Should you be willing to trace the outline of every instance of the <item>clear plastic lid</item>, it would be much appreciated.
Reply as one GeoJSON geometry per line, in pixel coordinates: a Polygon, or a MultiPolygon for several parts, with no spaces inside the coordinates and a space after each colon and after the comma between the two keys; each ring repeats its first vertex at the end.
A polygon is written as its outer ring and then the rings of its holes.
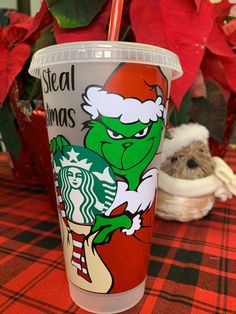
{"type": "Polygon", "coordinates": [[[43,67],[65,63],[72,62],[72,63],[81,62],[127,62],[149,64],[169,68],[173,70],[172,79],[175,79],[181,76],[183,72],[177,55],[170,51],[165,49],[150,45],[117,41],[90,41],[86,42],[77,42],[53,45],[39,50],[34,54],[30,65],[29,72],[32,76],[40,77],[40,68],[43,67]]]}

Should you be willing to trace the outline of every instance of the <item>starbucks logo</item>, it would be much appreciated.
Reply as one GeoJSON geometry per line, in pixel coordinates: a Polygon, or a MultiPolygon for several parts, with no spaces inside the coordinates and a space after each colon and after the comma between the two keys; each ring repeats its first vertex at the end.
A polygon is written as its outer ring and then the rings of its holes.
{"type": "Polygon", "coordinates": [[[83,147],[72,145],[64,146],[63,151],[58,150],[54,156],[54,167],[58,178],[58,182],[61,192],[60,196],[64,204],[65,208],[66,217],[73,222],[92,225],[94,223],[96,215],[100,215],[106,212],[110,207],[114,200],[116,193],[116,178],[109,164],[101,157],[95,153],[83,147]]]}

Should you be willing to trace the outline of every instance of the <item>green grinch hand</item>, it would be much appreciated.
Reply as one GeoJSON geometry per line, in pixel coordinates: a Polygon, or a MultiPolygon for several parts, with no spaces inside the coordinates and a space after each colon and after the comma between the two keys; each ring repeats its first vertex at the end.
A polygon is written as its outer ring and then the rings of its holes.
{"type": "Polygon", "coordinates": [[[93,243],[96,244],[108,243],[109,242],[114,231],[118,229],[127,229],[131,228],[132,224],[132,220],[128,215],[124,214],[123,215],[112,217],[101,216],[97,215],[95,221],[95,223],[92,228],[91,233],[94,233],[98,231],[98,233],[94,239],[93,243]]]}
{"type": "Polygon", "coordinates": [[[57,150],[60,150],[62,154],[63,152],[63,148],[68,145],[70,145],[70,144],[64,136],[60,135],[58,135],[58,136],[51,139],[50,144],[50,152],[54,155],[56,154],[57,150]]]}

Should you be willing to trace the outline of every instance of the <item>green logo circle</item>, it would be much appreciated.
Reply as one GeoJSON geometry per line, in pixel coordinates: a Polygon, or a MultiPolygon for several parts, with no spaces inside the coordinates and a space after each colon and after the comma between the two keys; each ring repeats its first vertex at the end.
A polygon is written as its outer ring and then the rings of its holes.
{"type": "Polygon", "coordinates": [[[61,198],[64,204],[65,208],[66,217],[73,222],[87,224],[93,224],[96,216],[104,213],[109,209],[115,198],[117,185],[115,176],[109,164],[101,157],[95,153],[83,147],[74,145],[67,145],[69,146],[64,146],[63,151],[57,151],[54,157],[55,166],[55,171],[57,175],[59,185],[61,192],[61,198]]]}

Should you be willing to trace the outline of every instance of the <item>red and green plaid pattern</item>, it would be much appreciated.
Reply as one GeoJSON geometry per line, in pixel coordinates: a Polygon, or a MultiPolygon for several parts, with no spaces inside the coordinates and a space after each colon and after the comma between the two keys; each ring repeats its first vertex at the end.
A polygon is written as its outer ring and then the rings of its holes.
{"type": "MultiPolygon", "coordinates": [[[[152,241],[151,255],[145,294],[142,300],[134,308],[122,313],[131,314],[143,313],[166,314],[200,314],[205,313],[224,314],[236,313],[236,198],[223,202],[217,202],[209,215],[203,219],[186,223],[170,222],[159,219],[155,219],[154,233],[152,241]]],[[[14,314],[61,313],[88,313],[75,305],[70,298],[66,278],[57,214],[50,209],[48,200],[41,187],[35,186],[27,186],[13,180],[5,155],[0,155],[0,313],[14,314]]],[[[236,173],[236,151],[229,150],[225,159],[236,173]]]]}

